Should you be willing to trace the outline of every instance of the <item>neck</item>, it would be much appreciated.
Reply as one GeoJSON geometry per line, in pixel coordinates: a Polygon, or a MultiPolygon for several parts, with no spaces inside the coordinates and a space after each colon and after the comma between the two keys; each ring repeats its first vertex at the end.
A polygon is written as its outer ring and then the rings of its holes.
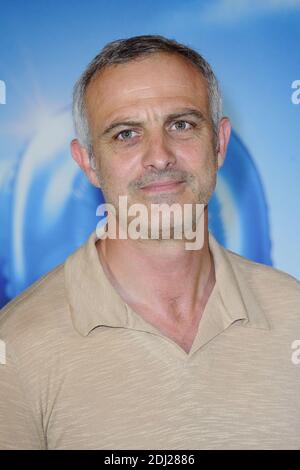
{"type": "Polygon", "coordinates": [[[164,317],[166,321],[170,320],[187,321],[195,316],[204,300],[210,294],[215,282],[215,276],[213,258],[209,250],[208,235],[208,215],[206,206],[205,210],[204,237],[204,244],[200,250],[186,250],[184,240],[153,240],[109,239],[99,240],[97,244],[97,250],[102,265],[111,282],[124,300],[131,306],[137,306],[145,311],[151,306],[151,311],[158,312],[160,317],[164,317]]]}

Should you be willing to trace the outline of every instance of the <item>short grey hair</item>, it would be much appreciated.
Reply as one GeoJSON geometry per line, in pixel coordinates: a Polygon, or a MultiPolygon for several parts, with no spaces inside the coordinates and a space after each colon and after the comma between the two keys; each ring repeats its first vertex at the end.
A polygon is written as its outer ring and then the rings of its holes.
{"type": "Polygon", "coordinates": [[[211,67],[205,59],[197,52],[193,49],[175,41],[159,35],[142,35],[123,39],[116,40],[107,44],[100,52],[89,64],[76,83],[73,92],[73,106],[72,108],[75,131],[80,144],[87,150],[90,157],[92,154],[92,144],[87,116],[85,98],[87,87],[96,74],[113,65],[127,63],[141,57],[162,52],[180,55],[189,60],[200,72],[207,82],[211,119],[215,138],[218,133],[219,122],[222,116],[222,101],[220,89],[218,81],[211,67]]]}

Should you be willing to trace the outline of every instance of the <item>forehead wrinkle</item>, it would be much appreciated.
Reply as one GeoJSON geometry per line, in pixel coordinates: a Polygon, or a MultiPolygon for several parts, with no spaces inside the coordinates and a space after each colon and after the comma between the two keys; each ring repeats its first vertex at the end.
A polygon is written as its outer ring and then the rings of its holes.
{"type": "MultiPolygon", "coordinates": [[[[100,93],[94,97],[92,103],[91,102],[93,108],[97,102],[101,103],[101,108],[109,106],[115,102],[117,104],[121,104],[121,107],[127,107],[139,105],[139,101],[143,100],[160,100],[160,104],[163,100],[186,99],[190,100],[193,99],[197,99],[206,100],[206,96],[199,90],[191,89],[189,86],[184,85],[180,86],[180,90],[190,90],[185,93],[181,94],[172,93],[163,95],[161,94],[151,93],[153,90],[155,93],[155,89],[165,89],[165,91],[171,88],[170,86],[152,87],[133,88],[129,90],[123,88],[119,94],[117,89],[112,97],[106,95],[105,94],[103,98],[100,93]],[[127,101],[127,99],[133,99],[128,95],[133,95],[136,94],[137,96],[133,98],[136,101],[127,101]],[[138,92],[142,92],[145,91],[145,94],[138,92]]],[[[172,86],[172,90],[179,88],[176,86],[172,86]]]]}
{"type": "MultiPolygon", "coordinates": [[[[104,103],[108,105],[114,101],[120,100],[120,102],[125,101],[135,95],[137,100],[142,99],[144,100],[149,99],[157,99],[162,100],[166,99],[183,98],[197,98],[206,99],[206,92],[200,87],[196,87],[189,85],[163,85],[159,86],[136,87],[130,88],[122,87],[122,89],[116,89],[111,97],[104,93],[104,103]]],[[[100,94],[98,99],[101,99],[101,92],[100,94]]]]}
{"type": "MultiPolygon", "coordinates": [[[[151,85],[142,87],[135,87],[131,89],[126,89],[125,87],[125,91],[129,92],[136,91],[146,90],[153,89],[175,88],[191,88],[191,87],[190,83],[189,85],[171,84],[168,84],[164,85],[154,85],[156,86],[151,85]]],[[[122,91],[124,91],[124,89],[123,87],[122,91]]]]}
{"type": "MultiPolygon", "coordinates": [[[[135,101],[124,102],[121,106],[118,106],[107,115],[105,119],[106,123],[111,120],[122,119],[122,115],[126,119],[131,119],[130,114],[135,115],[137,111],[141,114],[146,114],[150,112],[161,114],[160,107],[162,104],[165,114],[179,111],[189,108],[194,108],[205,113],[205,110],[201,109],[204,103],[202,101],[197,101],[191,100],[191,96],[183,95],[171,95],[169,96],[159,97],[155,96],[141,97],[137,97],[135,101]],[[159,100],[158,103],[154,103],[150,109],[145,106],[150,102],[154,100],[159,100]],[[173,105],[170,107],[163,102],[168,101],[173,105]],[[179,101],[174,105],[173,99],[178,99],[179,101]],[[144,104],[147,100],[147,104],[144,104]]],[[[201,96],[193,95],[193,98],[204,98],[201,96]]],[[[111,104],[111,101],[105,103],[105,105],[111,104]]],[[[111,100],[115,100],[114,96],[111,100]]],[[[106,108],[102,106],[102,110],[106,108]]]]}

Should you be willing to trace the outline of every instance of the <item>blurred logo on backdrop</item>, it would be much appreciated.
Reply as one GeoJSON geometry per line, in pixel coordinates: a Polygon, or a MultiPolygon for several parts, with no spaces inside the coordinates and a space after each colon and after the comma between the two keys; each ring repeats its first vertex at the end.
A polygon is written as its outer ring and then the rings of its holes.
{"type": "Polygon", "coordinates": [[[4,81],[2,80],[0,80],[0,104],[6,104],[6,85],[4,81]]]}
{"type": "MultiPolygon", "coordinates": [[[[7,160],[0,161],[0,217],[2,229],[0,233],[0,307],[25,289],[41,276],[65,260],[67,256],[84,243],[99,221],[96,212],[97,206],[105,201],[100,190],[92,186],[70,156],[69,143],[74,136],[70,110],[68,107],[47,121],[37,135],[26,145],[17,161],[7,160]]],[[[271,248],[268,217],[268,209],[261,180],[249,153],[239,137],[233,132],[231,138],[225,163],[219,172],[217,186],[209,204],[209,229],[223,246],[254,261],[271,265],[271,248]]]]}

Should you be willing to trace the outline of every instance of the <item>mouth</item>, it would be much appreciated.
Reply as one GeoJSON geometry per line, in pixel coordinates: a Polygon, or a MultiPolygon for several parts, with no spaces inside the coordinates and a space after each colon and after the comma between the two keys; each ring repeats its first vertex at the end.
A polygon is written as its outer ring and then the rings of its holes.
{"type": "Polygon", "coordinates": [[[141,187],[140,189],[145,192],[162,192],[175,191],[181,189],[181,188],[184,183],[184,181],[164,180],[166,181],[161,181],[153,182],[141,187]]]}

